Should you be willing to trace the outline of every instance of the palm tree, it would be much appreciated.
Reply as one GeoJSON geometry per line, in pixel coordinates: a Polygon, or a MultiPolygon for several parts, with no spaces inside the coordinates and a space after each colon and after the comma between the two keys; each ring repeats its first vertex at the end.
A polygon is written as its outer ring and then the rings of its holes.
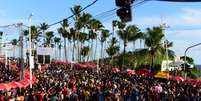
{"type": "Polygon", "coordinates": [[[35,26],[31,26],[31,37],[32,41],[36,41],[40,39],[38,39],[40,35],[39,29],[35,26]]]}
{"type": "Polygon", "coordinates": [[[59,60],[61,60],[61,53],[62,47],[63,47],[61,43],[60,42],[58,47],[59,51],[59,60]]]}
{"type": "Polygon", "coordinates": [[[36,48],[38,44],[40,41],[39,36],[40,38],[41,33],[37,27],[35,26],[31,26],[31,42],[34,42],[33,46],[34,44],[33,48],[36,48]]]}
{"type": "Polygon", "coordinates": [[[26,58],[28,61],[28,43],[29,37],[28,39],[29,31],[27,29],[22,31],[25,38],[25,42],[26,46],[25,44],[26,48],[26,58]]]}
{"type": "Polygon", "coordinates": [[[12,44],[14,49],[13,53],[13,57],[15,57],[16,46],[18,42],[18,40],[17,39],[13,39],[11,42],[11,44],[12,44]]]}
{"type": "Polygon", "coordinates": [[[89,39],[90,41],[91,39],[91,47],[90,47],[92,51],[91,52],[92,58],[91,56],[92,61],[94,59],[93,56],[93,51],[94,41],[97,37],[97,33],[96,33],[92,30],[89,31],[89,37],[88,35],[89,39]]]}
{"type": "Polygon", "coordinates": [[[126,27],[126,33],[128,33],[128,41],[132,41],[133,43],[133,51],[135,51],[135,44],[136,40],[141,39],[142,39],[144,34],[143,34],[137,26],[133,25],[128,25],[130,26],[126,27]]]}
{"type": "Polygon", "coordinates": [[[28,30],[24,30],[22,31],[25,38],[26,45],[26,49],[28,46],[28,39],[29,31],[28,30]]]}
{"type": "Polygon", "coordinates": [[[116,45],[117,43],[117,39],[114,37],[113,37],[108,48],[106,50],[107,53],[111,58],[110,64],[111,63],[113,62],[113,57],[119,52],[120,48],[120,46],[116,45]]]}
{"type": "Polygon", "coordinates": [[[154,59],[157,53],[159,53],[159,52],[162,47],[162,40],[164,37],[163,31],[162,27],[154,27],[151,29],[152,28],[147,28],[147,35],[145,39],[145,43],[148,48],[149,46],[151,58],[151,67],[155,66],[154,65],[154,59]]]}
{"type": "MultiPolygon", "coordinates": [[[[0,31],[0,42],[1,44],[2,40],[3,33],[4,32],[0,31]]],[[[0,52],[1,54],[1,50],[2,46],[0,43],[0,52]]]]}
{"type": "Polygon", "coordinates": [[[46,44],[49,48],[51,45],[52,39],[54,36],[53,32],[54,33],[55,32],[50,31],[45,33],[46,39],[45,45],[46,44]]]}
{"type": "Polygon", "coordinates": [[[68,26],[68,22],[65,18],[65,21],[64,19],[62,25],[58,30],[58,34],[59,32],[62,36],[64,40],[64,49],[65,59],[67,62],[67,52],[66,39],[68,37],[69,33],[67,30],[67,28],[69,25],[68,26]]]}
{"type": "Polygon", "coordinates": [[[55,59],[57,59],[57,47],[59,47],[59,44],[61,40],[62,39],[58,37],[54,37],[55,49],[55,59]]]}
{"type": "MultiPolygon", "coordinates": [[[[97,40],[98,42],[97,38],[98,34],[97,36],[98,31],[102,30],[100,29],[104,27],[100,21],[95,19],[91,19],[90,21],[89,28],[90,30],[89,34],[91,35],[89,35],[92,40],[92,44],[93,44],[94,37],[96,40],[96,44],[95,48],[94,52],[95,50],[94,58],[93,58],[94,60],[96,55],[97,51],[96,53],[97,47],[97,40]]],[[[92,47],[93,47],[94,46],[92,46],[92,47]]],[[[93,49],[92,48],[92,50],[93,50],[93,49]]]]}
{"type": "MultiPolygon", "coordinates": [[[[81,17],[80,20],[83,26],[83,31],[85,34],[87,30],[86,29],[90,27],[90,20],[92,19],[92,15],[88,13],[86,13],[84,12],[81,17]]],[[[88,41],[88,47],[90,47],[90,42],[89,35],[87,35],[87,39],[84,41],[88,41]]],[[[89,55],[88,54],[87,61],[89,59],[89,55]]],[[[82,42],[80,43],[82,44],[82,42]]],[[[82,45],[81,46],[82,49],[82,45]]]]}
{"type": "Polygon", "coordinates": [[[49,28],[48,24],[44,22],[45,23],[41,23],[40,26],[40,30],[42,30],[42,34],[44,35],[44,39],[43,40],[45,44],[45,40],[46,36],[45,31],[49,28]]]}
{"type": "Polygon", "coordinates": [[[80,16],[80,20],[82,24],[84,29],[83,29],[85,33],[85,29],[88,27],[89,27],[90,21],[92,19],[92,15],[88,13],[83,13],[81,17],[80,16]]]}
{"type": "Polygon", "coordinates": [[[105,29],[102,29],[101,38],[100,37],[101,47],[101,58],[103,58],[103,49],[104,43],[107,39],[109,36],[109,30],[105,29]]]}
{"type": "Polygon", "coordinates": [[[72,52],[72,61],[76,60],[74,59],[75,47],[76,34],[76,30],[74,28],[70,28],[70,33],[68,37],[69,43],[70,41],[70,47],[71,45],[71,39],[73,41],[72,52]]]}
{"type": "Polygon", "coordinates": [[[90,48],[88,46],[84,46],[81,51],[81,55],[83,56],[83,62],[85,62],[85,57],[89,54],[90,48]]]}
{"type": "MultiPolygon", "coordinates": [[[[84,44],[84,43],[87,39],[87,33],[81,32],[80,32],[79,36],[79,40],[81,43],[80,49],[81,48],[82,49],[84,44]]],[[[81,49],[79,60],[80,62],[81,60],[81,54],[82,50],[81,49]]]]}
{"type": "Polygon", "coordinates": [[[77,51],[78,55],[77,59],[79,62],[79,58],[80,56],[79,55],[80,51],[79,47],[80,49],[79,44],[79,39],[78,41],[80,32],[81,28],[82,30],[83,24],[81,21],[81,13],[82,7],[79,5],[75,5],[72,9],[71,7],[71,11],[75,16],[74,17],[75,25],[74,23],[75,27],[74,25],[75,29],[75,36],[76,36],[74,40],[73,38],[74,43],[73,41],[74,45],[73,45],[75,48],[75,42],[77,39],[77,51]]]}
{"type": "MultiPolygon", "coordinates": [[[[152,70],[154,66],[156,64],[161,64],[161,60],[162,60],[166,57],[165,54],[166,49],[165,48],[163,45],[162,39],[163,40],[165,36],[164,35],[162,27],[159,27],[158,26],[151,28],[147,28],[147,31],[145,37],[145,43],[148,48],[147,49],[143,49],[138,52],[137,54],[142,56],[139,57],[143,57],[143,59],[151,60],[150,63],[151,61],[151,66],[152,70]]],[[[168,53],[170,57],[174,57],[174,52],[170,50],[168,50],[168,53]]],[[[168,47],[171,47],[172,45],[172,43],[170,43],[169,42],[168,47]]]]}

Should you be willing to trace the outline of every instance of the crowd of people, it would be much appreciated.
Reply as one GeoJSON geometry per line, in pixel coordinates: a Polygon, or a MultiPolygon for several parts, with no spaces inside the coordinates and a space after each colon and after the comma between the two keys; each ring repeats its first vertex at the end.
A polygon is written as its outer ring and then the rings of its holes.
{"type": "Polygon", "coordinates": [[[15,71],[9,68],[8,65],[6,67],[4,63],[0,62],[0,83],[4,83],[11,82],[12,81],[20,79],[18,78],[17,77],[17,71],[15,71]]]}
{"type": "Polygon", "coordinates": [[[111,72],[112,67],[107,65],[100,65],[100,71],[97,72],[96,69],[74,69],[70,68],[70,65],[55,64],[51,64],[44,72],[39,72],[39,69],[34,70],[34,74],[37,78],[37,83],[33,84],[33,88],[22,88],[12,89],[8,91],[0,91],[0,101],[201,101],[200,97],[201,91],[201,85],[193,85],[187,84],[180,82],[163,79],[160,79],[152,77],[147,77],[139,75],[129,75],[125,73],[115,73],[111,72]]]}

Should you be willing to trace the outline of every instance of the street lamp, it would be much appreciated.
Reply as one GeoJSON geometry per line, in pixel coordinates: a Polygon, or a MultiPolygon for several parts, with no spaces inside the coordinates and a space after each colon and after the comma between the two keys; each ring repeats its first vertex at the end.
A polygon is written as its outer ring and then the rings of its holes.
{"type": "MultiPolygon", "coordinates": [[[[187,47],[189,48],[186,48],[184,55],[184,72],[186,69],[186,55],[188,50],[194,47],[201,45],[201,43],[199,43],[194,45],[187,47]]],[[[187,73],[185,73],[185,80],[187,76],[187,73]]]]}

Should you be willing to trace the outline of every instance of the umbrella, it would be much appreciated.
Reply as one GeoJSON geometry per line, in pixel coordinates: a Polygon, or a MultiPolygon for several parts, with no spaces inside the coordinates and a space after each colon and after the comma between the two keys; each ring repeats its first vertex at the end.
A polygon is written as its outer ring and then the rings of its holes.
{"type": "Polygon", "coordinates": [[[119,68],[112,68],[112,72],[115,73],[116,73],[120,72],[119,68]]]}
{"type": "Polygon", "coordinates": [[[135,74],[135,71],[130,69],[128,69],[126,70],[127,74],[131,75],[135,74]]]}

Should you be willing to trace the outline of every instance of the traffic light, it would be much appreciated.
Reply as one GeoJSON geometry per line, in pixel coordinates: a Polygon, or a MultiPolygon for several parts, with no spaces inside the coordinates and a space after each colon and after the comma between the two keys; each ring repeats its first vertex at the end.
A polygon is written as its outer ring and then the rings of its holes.
{"type": "Polygon", "coordinates": [[[119,16],[122,22],[127,22],[132,21],[132,15],[130,6],[126,6],[126,7],[121,8],[117,10],[117,16],[119,16]]]}
{"type": "Polygon", "coordinates": [[[121,7],[125,7],[123,6],[130,5],[131,4],[131,0],[116,0],[116,6],[121,7]]]}
{"type": "Polygon", "coordinates": [[[118,18],[120,18],[122,22],[128,22],[132,20],[132,16],[131,5],[132,4],[134,0],[116,0],[116,6],[120,7],[119,8],[116,13],[118,14],[116,15],[120,17],[118,18]]]}

